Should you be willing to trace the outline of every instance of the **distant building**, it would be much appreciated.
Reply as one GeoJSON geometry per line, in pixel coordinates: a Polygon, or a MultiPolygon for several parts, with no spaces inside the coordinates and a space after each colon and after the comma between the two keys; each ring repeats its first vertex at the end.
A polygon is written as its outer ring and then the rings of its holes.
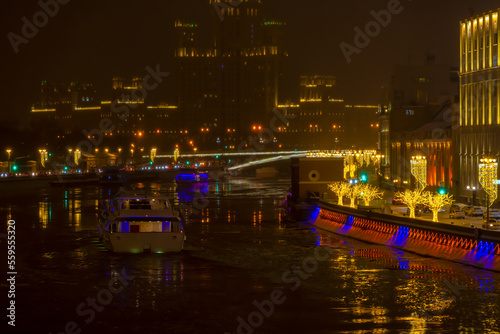
{"type": "Polygon", "coordinates": [[[459,121],[460,131],[459,144],[460,174],[459,185],[463,192],[468,186],[479,189],[478,172],[479,160],[485,155],[490,154],[498,158],[500,147],[500,100],[498,92],[500,79],[499,54],[499,31],[498,18],[499,10],[493,10],[460,22],[460,114],[459,121]]]}
{"type": "Polygon", "coordinates": [[[450,189],[453,185],[453,163],[452,124],[448,119],[451,115],[452,102],[448,101],[427,120],[422,123],[418,123],[411,130],[399,131],[395,131],[391,132],[390,170],[393,182],[400,187],[416,187],[416,181],[411,173],[410,161],[412,157],[422,155],[426,157],[427,163],[427,178],[426,182],[427,186],[436,187],[442,186],[450,189]]]}
{"type": "Polygon", "coordinates": [[[454,150],[452,143],[454,134],[452,123],[456,110],[454,103],[458,98],[458,69],[449,66],[436,64],[434,57],[430,54],[424,64],[416,64],[400,65],[396,66],[390,83],[386,88],[386,98],[384,106],[380,109],[380,151],[385,157],[382,164],[386,166],[385,171],[386,178],[402,187],[411,187],[414,183],[411,173],[410,160],[413,155],[425,155],[427,159],[427,185],[432,186],[444,185],[448,187],[453,187],[453,162],[450,156],[454,150]]]}
{"type": "Polygon", "coordinates": [[[351,105],[346,103],[336,92],[336,81],[334,76],[314,75],[312,76],[302,76],[300,84],[300,104],[280,106],[291,118],[287,125],[279,128],[280,135],[278,136],[279,142],[283,143],[284,148],[295,148],[305,150],[314,150],[359,149],[364,150],[377,148],[378,134],[378,106],[351,105]]]}
{"type": "Polygon", "coordinates": [[[179,119],[176,106],[162,105],[150,105],[140,95],[137,90],[142,87],[143,78],[134,77],[129,85],[121,77],[114,77],[113,82],[112,100],[101,100],[96,97],[96,92],[91,84],[82,84],[74,82],[69,85],[59,84],[52,84],[45,81],[41,83],[40,101],[32,106],[31,113],[31,119],[32,127],[37,129],[41,142],[46,143],[54,153],[62,154],[71,149],[80,149],[85,156],[93,155],[95,149],[101,147],[109,147],[114,150],[121,148],[125,154],[131,154],[130,149],[147,150],[154,146],[163,150],[173,150],[176,144],[189,146],[189,138],[188,130],[178,125],[179,119]],[[109,119],[109,123],[103,129],[101,123],[103,119],[109,119]],[[83,140],[91,144],[81,145],[83,140]]]}

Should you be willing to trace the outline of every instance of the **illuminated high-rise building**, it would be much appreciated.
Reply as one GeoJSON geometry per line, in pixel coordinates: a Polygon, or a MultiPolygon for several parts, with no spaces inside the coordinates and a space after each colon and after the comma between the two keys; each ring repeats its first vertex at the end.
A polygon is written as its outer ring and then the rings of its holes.
{"type": "Polygon", "coordinates": [[[469,186],[479,188],[479,179],[478,181],[480,159],[485,155],[498,156],[500,148],[500,101],[498,91],[500,78],[499,55],[499,31],[498,18],[499,10],[493,10],[460,22],[460,106],[459,125],[460,133],[459,140],[460,156],[460,184],[462,190],[469,186]]]}
{"type": "Polygon", "coordinates": [[[250,0],[239,2],[224,0],[210,0],[212,14],[212,37],[209,45],[200,45],[198,25],[192,22],[176,21],[177,46],[175,52],[177,62],[178,102],[179,108],[186,116],[185,125],[203,138],[205,147],[236,148],[240,142],[250,134],[254,125],[268,122],[278,102],[279,83],[283,73],[284,60],[287,55],[283,47],[283,37],[286,23],[275,20],[265,20],[261,14],[261,0],[250,0]]]}
{"type": "Polygon", "coordinates": [[[287,115],[290,121],[277,128],[280,133],[278,138],[283,148],[292,149],[334,150],[338,149],[355,150],[376,149],[378,136],[378,105],[358,105],[346,103],[339,97],[336,85],[336,77],[327,75],[313,75],[311,76],[301,76],[300,85],[300,103],[296,105],[291,104],[280,106],[283,114],[287,115]]]}

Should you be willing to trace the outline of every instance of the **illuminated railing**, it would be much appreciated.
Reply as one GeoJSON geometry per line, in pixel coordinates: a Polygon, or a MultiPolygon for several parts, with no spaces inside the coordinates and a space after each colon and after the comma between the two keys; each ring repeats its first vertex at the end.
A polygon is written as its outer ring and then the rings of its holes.
{"type": "MultiPolygon", "coordinates": [[[[405,238],[434,243],[443,246],[458,248],[480,253],[495,254],[500,255],[500,245],[492,242],[482,241],[464,237],[451,235],[446,233],[414,228],[404,227],[405,231],[405,238]]],[[[370,219],[354,217],[344,214],[321,209],[318,218],[331,223],[329,224],[338,224],[343,228],[347,226],[351,228],[355,227],[361,230],[369,230],[392,235],[392,239],[396,238],[401,232],[401,226],[372,220],[370,219]]]]}
{"type": "Polygon", "coordinates": [[[101,110],[101,107],[75,107],[74,110],[77,111],[94,110],[101,110]]]}
{"type": "Polygon", "coordinates": [[[151,109],[178,109],[178,106],[149,106],[146,108],[151,109]]]}
{"type": "Polygon", "coordinates": [[[349,108],[364,108],[373,109],[377,109],[380,107],[373,105],[347,105],[344,107],[349,108]]]}
{"type": "Polygon", "coordinates": [[[55,109],[37,109],[33,108],[32,107],[31,112],[54,112],[57,110],[55,109]]]}

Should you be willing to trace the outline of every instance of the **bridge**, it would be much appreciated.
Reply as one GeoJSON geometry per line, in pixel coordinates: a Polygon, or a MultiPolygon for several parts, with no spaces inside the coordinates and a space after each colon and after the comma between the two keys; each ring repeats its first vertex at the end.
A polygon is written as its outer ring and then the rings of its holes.
{"type": "Polygon", "coordinates": [[[310,151],[293,151],[260,152],[241,152],[199,153],[191,153],[175,155],[159,155],[154,159],[171,159],[186,160],[190,159],[199,160],[215,160],[220,159],[219,162],[226,159],[226,163],[231,166],[226,169],[229,171],[237,171],[245,168],[258,167],[263,165],[291,159],[293,157],[306,157],[310,151]]]}
{"type": "MultiPolygon", "coordinates": [[[[208,158],[231,157],[247,157],[270,156],[281,156],[279,155],[287,156],[297,154],[307,155],[311,151],[298,151],[287,151],[265,152],[233,152],[211,153],[199,153],[181,154],[177,155],[177,159],[178,158],[208,158]]],[[[157,155],[156,158],[175,158],[176,156],[172,154],[173,155],[157,155]]],[[[149,156],[143,156],[146,158],[149,156]]]]}
{"type": "Polygon", "coordinates": [[[277,163],[289,160],[296,157],[343,157],[350,154],[368,154],[373,155],[373,151],[361,151],[357,152],[353,151],[301,151],[295,150],[293,151],[284,151],[262,152],[257,151],[237,152],[222,152],[218,153],[206,152],[181,154],[163,155],[158,155],[154,158],[158,159],[197,160],[208,160],[219,161],[218,165],[221,166],[227,164],[228,166],[227,171],[240,171],[246,169],[264,167],[264,165],[271,165],[276,166],[277,163]],[[225,163],[221,162],[225,160],[225,163]]]}
{"type": "Polygon", "coordinates": [[[280,155],[278,156],[267,158],[251,161],[244,163],[243,163],[227,168],[228,171],[234,171],[239,170],[245,168],[253,167],[257,167],[263,165],[290,159],[296,157],[305,157],[307,156],[307,152],[295,152],[295,154],[280,155]]]}

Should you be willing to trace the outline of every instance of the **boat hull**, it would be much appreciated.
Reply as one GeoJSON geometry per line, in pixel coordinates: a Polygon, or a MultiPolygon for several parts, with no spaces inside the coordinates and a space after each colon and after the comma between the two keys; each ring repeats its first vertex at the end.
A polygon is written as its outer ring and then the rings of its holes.
{"type": "Polygon", "coordinates": [[[117,253],[141,253],[148,252],[155,253],[176,252],[180,252],[183,248],[185,238],[184,233],[172,232],[165,233],[157,232],[124,233],[114,233],[104,232],[104,246],[110,251],[117,253]]]}

